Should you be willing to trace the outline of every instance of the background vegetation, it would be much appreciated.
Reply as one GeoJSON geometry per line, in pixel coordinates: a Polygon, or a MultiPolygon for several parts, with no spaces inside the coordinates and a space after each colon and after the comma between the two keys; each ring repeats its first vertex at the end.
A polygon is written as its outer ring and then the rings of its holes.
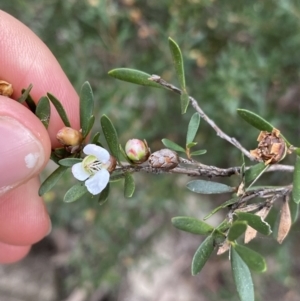
{"type": "MultiPolygon", "coordinates": [[[[185,63],[188,93],[197,99],[204,110],[224,131],[238,139],[248,149],[255,149],[257,133],[234,113],[237,108],[246,108],[258,113],[284,132],[288,139],[299,145],[299,141],[300,11],[300,3],[295,0],[237,1],[207,0],[118,0],[52,0],[8,1],[0,0],[1,8],[27,24],[47,45],[55,55],[77,90],[86,79],[91,83],[97,104],[96,119],[105,113],[112,119],[124,144],[130,138],[145,138],[153,151],[162,148],[161,138],[168,138],[184,145],[187,123],[193,111],[189,107],[187,115],[181,116],[179,100],[177,96],[162,90],[139,87],[110,78],[106,72],[117,67],[126,67],[139,69],[151,74],[158,74],[168,81],[177,84],[167,40],[169,35],[181,46],[185,63]]],[[[166,232],[170,236],[175,236],[179,233],[170,226],[170,217],[178,215],[188,215],[201,218],[214,206],[225,199],[194,199],[194,195],[182,188],[188,179],[184,177],[143,175],[137,175],[137,191],[132,199],[124,199],[121,190],[116,186],[109,201],[101,207],[92,199],[64,205],[61,200],[70,179],[66,178],[62,186],[47,196],[46,200],[55,227],[64,227],[70,234],[77,237],[70,260],[71,266],[63,283],[65,292],[75,286],[85,286],[91,290],[104,284],[109,287],[112,297],[117,295],[117,287],[124,276],[141,258],[150,257],[150,245],[166,232]]],[[[287,241],[280,247],[271,239],[259,239],[256,243],[262,254],[268,257],[270,271],[256,278],[257,300],[298,300],[300,293],[297,284],[300,268],[297,262],[298,238],[297,223],[287,241]],[[291,295],[297,299],[287,299],[291,295]]],[[[197,139],[200,148],[205,148],[209,152],[200,159],[206,164],[226,167],[240,165],[240,154],[225,142],[218,139],[213,131],[202,122],[197,139]]],[[[209,285],[201,294],[211,295],[210,300],[236,300],[233,283],[227,278],[228,268],[220,269],[218,277],[220,284],[215,292],[209,285]]],[[[289,182],[291,178],[280,176],[266,180],[289,182]]]]}

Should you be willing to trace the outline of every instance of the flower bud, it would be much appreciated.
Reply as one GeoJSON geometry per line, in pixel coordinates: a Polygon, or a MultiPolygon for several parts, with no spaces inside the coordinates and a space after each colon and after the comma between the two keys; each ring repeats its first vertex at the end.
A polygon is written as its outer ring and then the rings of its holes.
{"type": "Polygon", "coordinates": [[[274,128],[271,133],[266,131],[261,131],[257,139],[259,143],[256,149],[250,151],[251,155],[258,159],[262,160],[265,164],[265,165],[278,163],[280,161],[286,156],[287,150],[287,146],[284,140],[280,135],[280,131],[274,128]]]}
{"type": "Polygon", "coordinates": [[[150,152],[147,144],[146,141],[142,141],[138,139],[132,139],[128,140],[125,146],[125,150],[126,154],[131,161],[135,163],[141,163],[145,162],[148,158],[150,154],[150,152]]]}
{"type": "Polygon", "coordinates": [[[151,154],[149,158],[149,163],[151,167],[155,168],[159,168],[172,169],[176,167],[179,163],[179,158],[176,152],[173,151],[168,149],[162,149],[151,154]]]}
{"type": "Polygon", "coordinates": [[[13,91],[12,84],[9,83],[5,81],[1,80],[0,81],[0,95],[6,96],[10,97],[13,93],[13,91]]]}
{"type": "Polygon", "coordinates": [[[57,134],[57,139],[63,146],[68,147],[68,150],[72,153],[82,144],[83,138],[83,137],[80,131],[74,129],[69,127],[63,127],[57,134]]]}

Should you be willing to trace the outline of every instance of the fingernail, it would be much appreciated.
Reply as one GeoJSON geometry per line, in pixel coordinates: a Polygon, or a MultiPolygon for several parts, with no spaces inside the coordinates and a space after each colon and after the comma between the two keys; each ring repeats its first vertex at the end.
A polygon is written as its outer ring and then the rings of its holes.
{"type": "Polygon", "coordinates": [[[41,167],[44,163],[45,159],[43,148],[39,140],[32,133],[29,129],[23,126],[20,122],[13,118],[8,116],[0,116],[0,137],[1,141],[0,145],[0,195],[5,193],[15,187],[20,183],[22,183],[33,176],[41,167]]]}

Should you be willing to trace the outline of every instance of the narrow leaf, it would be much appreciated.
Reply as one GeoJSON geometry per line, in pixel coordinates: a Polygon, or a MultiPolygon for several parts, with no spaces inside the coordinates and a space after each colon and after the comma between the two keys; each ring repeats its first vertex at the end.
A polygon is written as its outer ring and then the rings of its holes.
{"type": "Polygon", "coordinates": [[[292,193],[293,201],[298,204],[300,203],[300,156],[297,155],[296,157],[296,161],[293,174],[293,188],[292,193]]]}
{"type": "Polygon", "coordinates": [[[296,148],[295,153],[298,155],[296,156],[300,156],[300,148],[296,148]]]}
{"type": "Polygon", "coordinates": [[[72,167],[74,164],[82,162],[82,159],[76,158],[67,158],[59,160],[59,165],[67,167],[72,167]]]}
{"type": "Polygon", "coordinates": [[[241,301],[254,301],[254,291],[252,279],[251,274],[248,267],[236,251],[232,248],[231,249],[231,264],[233,276],[238,293],[241,301]]]}
{"type": "Polygon", "coordinates": [[[209,214],[204,217],[204,220],[208,219],[210,217],[222,209],[223,209],[237,202],[238,201],[238,197],[235,197],[225,202],[221,205],[212,210],[209,214]]]}
{"type": "Polygon", "coordinates": [[[239,237],[246,231],[247,227],[247,222],[245,221],[235,221],[230,228],[228,235],[228,237],[227,237],[229,241],[234,241],[239,237]]]}
{"type": "Polygon", "coordinates": [[[68,168],[69,167],[59,166],[51,175],[50,174],[41,185],[39,189],[39,196],[41,196],[43,195],[54,187],[55,185],[67,170],[68,168]]]}
{"type": "Polygon", "coordinates": [[[243,109],[237,109],[237,113],[247,122],[259,130],[264,131],[272,132],[272,130],[274,127],[274,126],[260,116],[250,111],[243,109]]]}
{"type": "Polygon", "coordinates": [[[252,166],[248,169],[245,172],[245,182],[248,183],[254,180],[257,176],[261,174],[261,173],[266,167],[266,165],[262,162],[259,163],[252,166]]]}
{"type": "Polygon", "coordinates": [[[176,73],[182,90],[185,90],[185,79],[184,68],[181,50],[180,49],[178,45],[174,40],[169,37],[169,47],[172,55],[174,67],[175,67],[176,73]]]}
{"type": "Polygon", "coordinates": [[[63,201],[67,203],[73,202],[77,200],[83,196],[87,193],[89,192],[84,184],[85,183],[78,183],[69,189],[66,193],[63,201]]]}
{"type": "Polygon", "coordinates": [[[264,258],[258,253],[244,246],[236,244],[233,245],[235,251],[238,253],[241,258],[247,265],[252,271],[260,273],[266,271],[266,263],[264,258]]]}
{"type": "Polygon", "coordinates": [[[294,201],[290,201],[289,203],[291,215],[292,223],[295,223],[297,221],[299,213],[299,203],[295,203],[294,201]]]}
{"type": "Polygon", "coordinates": [[[92,121],[90,121],[93,115],[94,105],[94,98],[92,89],[89,83],[90,82],[86,82],[82,85],[80,93],[80,125],[82,130],[82,134],[84,138],[87,136],[91,128],[90,123],[92,121]]]}
{"type": "Polygon", "coordinates": [[[211,255],[214,249],[214,237],[211,235],[204,240],[197,250],[193,257],[191,271],[193,276],[199,273],[205,264],[208,259],[211,255]]]}
{"type": "Polygon", "coordinates": [[[183,91],[180,97],[181,103],[181,113],[184,114],[185,114],[189,104],[189,95],[184,91],[183,91]]]}
{"type": "Polygon", "coordinates": [[[197,145],[199,143],[195,142],[191,142],[187,144],[186,147],[187,148],[189,149],[197,145]]]}
{"type": "Polygon", "coordinates": [[[151,75],[141,71],[133,69],[125,68],[118,68],[112,70],[108,72],[109,75],[117,79],[124,81],[129,82],[140,85],[154,87],[158,88],[162,88],[162,86],[148,79],[152,76],[151,75]]]}
{"type": "Polygon", "coordinates": [[[31,84],[27,87],[29,88],[23,89],[22,90],[22,94],[17,100],[17,102],[22,103],[24,103],[28,97],[30,93],[31,89],[32,91],[33,85],[31,84]]]}
{"type": "Polygon", "coordinates": [[[234,188],[231,187],[227,185],[215,182],[208,181],[202,180],[195,180],[188,182],[187,185],[186,185],[188,189],[194,192],[204,194],[217,194],[229,192],[233,192],[234,188]]]}
{"type": "Polygon", "coordinates": [[[99,144],[100,132],[99,132],[95,133],[95,134],[91,141],[92,144],[97,144],[98,145],[99,144]]]}
{"type": "Polygon", "coordinates": [[[133,177],[130,172],[126,172],[124,173],[125,177],[124,194],[125,197],[128,198],[132,197],[133,194],[135,189],[135,185],[133,177]]]}
{"type": "Polygon", "coordinates": [[[110,185],[108,182],[108,184],[102,191],[99,196],[98,203],[99,205],[103,205],[108,199],[109,194],[110,190],[110,185]]]}
{"type": "Polygon", "coordinates": [[[190,153],[191,156],[197,156],[205,154],[205,153],[208,151],[204,149],[202,150],[195,151],[190,153]]]}
{"type": "Polygon", "coordinates": [[[187,217],[184,216],[180,217],[175,217],[171,219],[173,226],[180,230],[195,234],[202,235],[207,235],[213,232],[214,228],[208,224],[202,221],[192,217],[187,217]]]}
{"type": "Polygon", "coordinates": [[[101,118],[101,124],[103,132],[104,135],[110,150],[112,154],[117,160],[119,163],[120,159],[120,152],[119,147],[118,136],[115,128],[110,119],[105,115],[104,114],[101,118]]]}
{"type": "MultiPolygon", "coordinates": [[[[271,133],[274,128],[275,127],[263,118],[255,113],[252,112],[248,110],[242,109],[237,109],[237,113],[241,116],[239,117],[243,118],[243,119],[254,127],[261,131],[266,131],[271,133]]],[[[287,144],[287,146],[290,146],[291,145],[285,137],[281,134],[279,135],[284,139],[287,144]]]]}
{"type": "Polygon", "coordinates": [[[37,104],[35,112],[35,114],[41,121],[47,130],[49,124],[50,116],[50,103],[48,98],[44,96],[45,97],[41,97],[37,104]]]}
{"type": "Polygon", "coordinates": [[[197,112],[192,115],[192,116],[189,123],[188,128],[186,140],[186,144],[188,145],[188,144],[193,142],[197,133],[200,123],[200,116],[197,112]]]}
{"type": "Polygon", "coordinates": [[[162,138],[162,143],[168,148],[172,150],[180,152],[184,152],[185,154],[185,149],[179,145],[172,141],[168,139],[164,138],[163,140],[162,138]]]}
{"type": "Polygon", "coordinates": [[[69,121],[68,117],[61,103],[56,97],[49,93],[47,93],[47,95],[49,99],[52,103],[56,109],[59,115],[63,122],[66,127],[70,127],[71,125],[69,121]]]}
{"type": "Polygon", "coordinates": [[[261,217],[254,214],[243,212],[238,212],[234,213],[236,214],[239,220],[243,220],[247,222],[249,226],[250,226],[259,232],[265,235],[269,235],[272,232],[269,224],[264,221],[261,217]]]}

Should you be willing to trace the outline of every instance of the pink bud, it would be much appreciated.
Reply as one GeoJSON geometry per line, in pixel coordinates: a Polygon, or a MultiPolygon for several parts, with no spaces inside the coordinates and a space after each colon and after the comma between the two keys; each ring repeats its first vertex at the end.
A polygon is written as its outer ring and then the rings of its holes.
{"type": "Polygon", "coordinates": [[[125,152],[129,159],[135,163],[141,163],[145,162],[148,158],[150,154],[150,151],[146,142],[138,139],[131,139],[129,140],[128,140],[125,146],[125,152]]]}

